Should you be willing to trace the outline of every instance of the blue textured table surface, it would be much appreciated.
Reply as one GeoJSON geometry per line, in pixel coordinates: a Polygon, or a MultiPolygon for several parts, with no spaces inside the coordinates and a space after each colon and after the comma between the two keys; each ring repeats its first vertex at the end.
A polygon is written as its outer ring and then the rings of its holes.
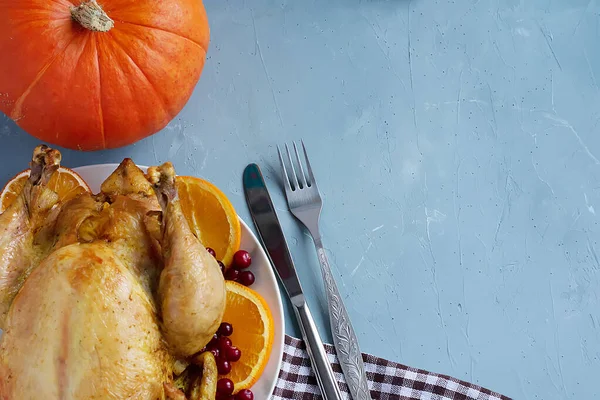
{"type": "MultiPolygon", "coordinates": [[[[279,187],[279,168],[274,145],[301,138],[305,139],[325,201],[323,231],[335,273],[364,351],[473,382],[520,399],[588,399],[600,397],[597,381],[600,369],[599,246],[600,181],[599,4],[593,0],[358,1],[352,0],[323,2],[275,0],[235,1],[206,1],[212,32],[212,42],[204,74],[189,104],[164,131],[129,148],[96,153],[63,152],[66,166],[120,161],[125,155],[144,165],[173,160],[179,173],[205,176],[225,190],[244,219],[250,221],[241,188],[241,172],[248,162],[258,162],[265,172],[323,335],[331,339],[320,303],[325,302],[312,243],[288,214],[279,187]]],[[[36,142],[2,115],[0,119],[2,181],[24,168],[36,142]]],[[[288,318],[287,333],[298,335],[294,322],[288,318]]]]}

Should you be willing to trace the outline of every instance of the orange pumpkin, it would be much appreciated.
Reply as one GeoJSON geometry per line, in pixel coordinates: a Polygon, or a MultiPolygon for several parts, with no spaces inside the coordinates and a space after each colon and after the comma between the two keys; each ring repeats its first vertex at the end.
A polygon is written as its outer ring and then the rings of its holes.
{"type": "Polygon", "coordinates": [[[160,130],[183,108],[200,76],[204,63],[209,42],[209,29],[206,14],[201,0],[99,0],[87,0],[83,3],[66,0],[0,0],[0,109],[26,131],[43,141],[73,149],[92,150],[119,147],[133,143],[160,130]]]}

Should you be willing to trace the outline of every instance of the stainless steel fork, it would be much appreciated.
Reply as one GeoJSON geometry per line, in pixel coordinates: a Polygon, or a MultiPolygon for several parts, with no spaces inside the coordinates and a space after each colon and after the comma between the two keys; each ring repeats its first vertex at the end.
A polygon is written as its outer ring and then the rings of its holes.
{"type": "Polygon", "coordinates": [[[305,225],[313,237],[326,290],[330,323],[337,355],[353,400],[371,400],[371,398],[362,357],[357,338],[337,287],[323,245],[319,228],[319,221],[323,204],[313,173],[303,141],[302,144],[307,174],[304,167],[295,142],[293,145],[296,164],[287,144],[285,146],[289,167],[289,172],[284,159],[284,155],[278,146],[278,151],[283,173],[283,178],[288,205],[292,214],[305,225]],[[298,173],[296,173],[295,163],[298,168],[298,173]]]}

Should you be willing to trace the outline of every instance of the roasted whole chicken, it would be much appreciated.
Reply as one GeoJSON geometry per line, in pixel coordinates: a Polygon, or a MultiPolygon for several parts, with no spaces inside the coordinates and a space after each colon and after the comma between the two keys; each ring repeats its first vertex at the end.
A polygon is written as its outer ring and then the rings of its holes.
{"type": "Polygon", "coordinates": [[[60,164],[60,152],[40,145],[34,151],[29,179],[18,198],[0,217],[0,328],[4,331],[0,344],[0,399],[181,399],[190,398],[207,400],[215,397],[214,360],[211,353],[200,353],[218,328],[224,313],[226,294],[224,279],[217,262],[192,233],[182,213],[175,183],[175,171],[170,163],[150,168],[146,175],[128,158],[103,182],[99,195],[85,193],[62,204],[46,184],[60,164]],[[203,360],[196,380],[205,386],[179,390],[174,383],[175,376],[196,360],[203,360]]]}

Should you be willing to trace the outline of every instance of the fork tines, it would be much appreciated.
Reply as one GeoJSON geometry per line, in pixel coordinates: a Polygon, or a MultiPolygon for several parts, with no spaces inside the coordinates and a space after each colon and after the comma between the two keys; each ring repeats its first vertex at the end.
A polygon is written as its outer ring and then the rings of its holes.
{"type": "Polygon", "coordinates": [[[293,141],[293,145],[295,156],[295,162],[289,147],[286,143],[285,148],[287,155],[287,162],[290,167],[291,173],[289,173],[285,162],[283,153],[280,147],[277,146],[279,156],[285,179],[286,190],[294,191],[298,189],[302,189],[314,186],[315,182],[313,173],[304,143],[301,141],[304,154],[304,160],[308,174],[305,174],[303,164],[296,143],[293,141]],[[299,174],[296,171],[295,163],[298,167],[299,174]]]}

